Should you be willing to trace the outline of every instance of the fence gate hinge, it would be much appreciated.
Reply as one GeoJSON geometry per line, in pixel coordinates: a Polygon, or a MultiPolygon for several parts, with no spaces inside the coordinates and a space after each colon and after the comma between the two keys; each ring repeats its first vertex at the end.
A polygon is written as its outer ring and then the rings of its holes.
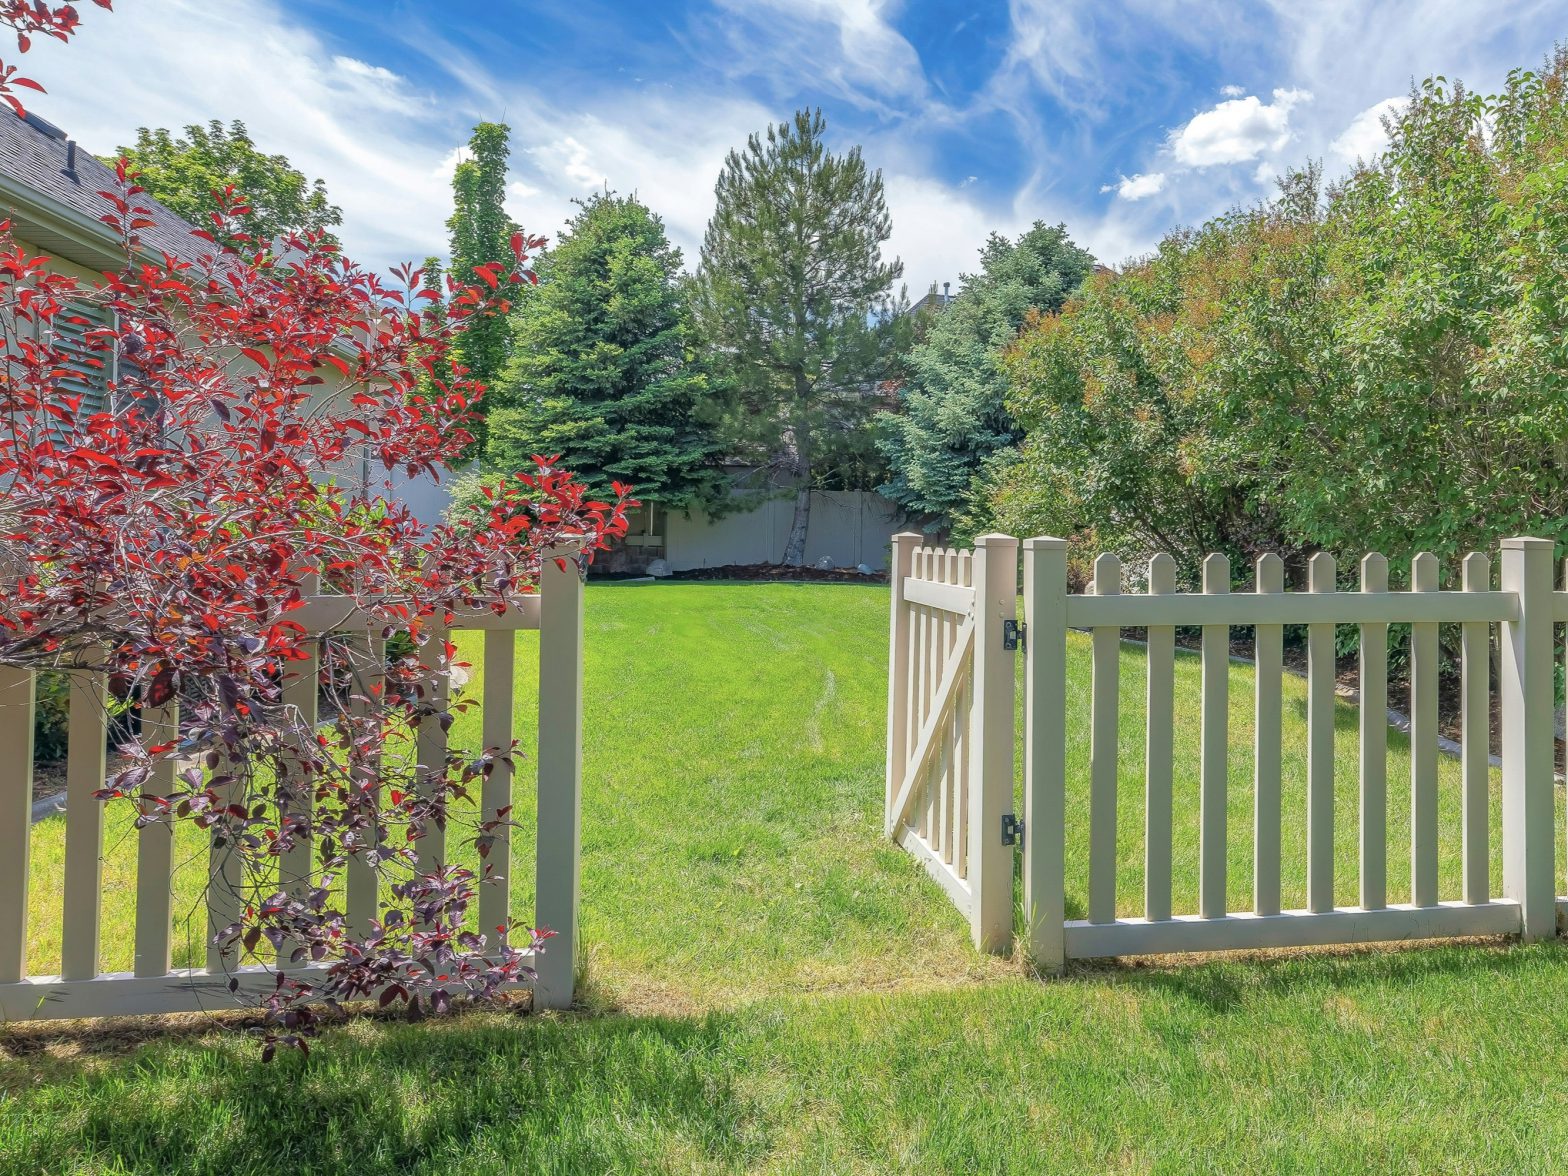
{"type": "Polygon", "coordinates": [[[1004,846],[1022,846],[1024,839],[1025,827],[1024,822],[1012,813],[1002,814],[1001,823],[1001,841],[1004,846]]]}
{"type": "Polygon", "coordinates": [[[1003,647],[1004,651],[1026,650],[1027,636],[1027,624],[1010,619],[1003,620],[1003,647]]]}

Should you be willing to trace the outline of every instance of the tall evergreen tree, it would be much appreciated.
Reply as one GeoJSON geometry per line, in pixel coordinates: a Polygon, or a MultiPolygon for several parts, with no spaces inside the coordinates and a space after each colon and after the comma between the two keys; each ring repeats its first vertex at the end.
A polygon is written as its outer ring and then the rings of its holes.
{"type": "Polygon", "coordinates": [[[1031,312],[1056,312],[1094,267],[1094,257],[1072,243],[1064,227],[1036,223],[1015,242],[993,233],[982,248],[980,273],[962,276],[960,293],[936,314],[925,336],[909,353],[898,413],[881,413],[879,445],[893,472],[882,493],[910,511],[933,516],[934,526],[945,527],[974,503],[989,459],[1017,445],[1022,435],[1003,404],[1008,382],[1000,361],[1003,350],[1013,342],[1031,312]]]}
{"type": "Polygon", "coordinates": [[[869,171],[857,147],[837,156],[826,147],[826,122],[819,111],[799,111],[792,120],[751,136],[745,149],[729,153],[716,187],[717,207],[706,231],[693,299],[700,329],[722,368],[729,410],[720,431],[731,455],[755,454],[795,487],[795,511],[782,562],[797,567],[803,562],[813,478],[819,459],[834,443],[861,437],[876,405],[877,384],[886,369],[893,306],[888,294],[903,265],[882,260],[881,247],[891,233],[880,171],[869,171]]]}
{"type": "MultiPolygon", "coordinates": [[[[510,129],[505,124],[485,122],[473,128],[466,157],[458,163],[453,176],[454,210],[448,221],[451,273],[459,283],[473,283],[476,267],[493,262],[512,265],[511,238],[518,228],[504,209],[510,129]]],[[[473,322],[462,337],[457,357],[479,381],[492,386],[507,362],[510,351],[510,325],[502,317],[473,322]]],[[[482,449],[485,429],[483,419],[475,424],[477,447],[482,449]]]]}
{"type": "Polygon", "coordinates": [[[667,239],[662,220],[636,199],[605,192],[584,200],[548,259],[544,279],[514,314],[514,355],[497,384],[489,419],[486,466],[503,474],[530,467],[532,454],[555,454],[599,494],[608,494],[611,480],[631,483],[640,498],[683,510],[712,498],[716,486],[718,446],[696,414],[707,380],[691,352],[689,320],[680,278],[681,254],[667,239]]]}

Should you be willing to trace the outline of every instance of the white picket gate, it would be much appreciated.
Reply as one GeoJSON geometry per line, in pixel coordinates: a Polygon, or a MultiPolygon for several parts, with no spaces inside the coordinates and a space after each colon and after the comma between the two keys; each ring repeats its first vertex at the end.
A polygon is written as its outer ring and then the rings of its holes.
{"type": "MultiPolygon", "coordinates": [[[[942,692],[925,685],[940,657],[926,652],[933,615],[968,615],[976,651],[1000,678],[1013,672],[1000,630],[1014,614],[1000,586],[1013,583],[1011,538],[986,536],[988,602],[971,606],[936,569],[948,556],[914,548],[917,536],[895,536],[889,742],[888,831],[924,860],[964,908],[978,857],[1001,877],[1011,875],[1003,841],[1023,840],[1022,905],[1033,959],[1047,971],[1072,958],[1513,934],[1532,939],[1556,934],[1559,899],[1554,830],[1553,624],[1568,619],[1568,591],[1554,591],[1551,541],[1523,537],[1502,541],[1499,589],[1490,587],[1490,562],[1478,553],[1464,560],[1461,589],[1439,591],[1439,566],[1430,554],[1414,559],[1408,591],[1389,592],[1386,560],[1374,554],[1362,561],[1360,592],[1337,592],[1332,558],[1313,557],[1306,592],[1286,592],[1279,557],[1260,559],[1254,592],[1230,593],[1230,569],[1221,555],[1205,561],[1202,593],[1177,593],[1174,561],[1157,555],[1147,570],[1147,592],[1122,594],[1120,562],[1101,555],[1089,593],[1068,593],[1066,541],[1039,537],[1023,544],[1023,596],[1027,619],[1024,724],[1024,837],[1013,838],[1011,771],[970,800],[966,876],[943,854],[946,759],[925,759],[927,726],[940,733],[942,692]],[[1117,843],[1119,648],[1124,627],[1148,631],[1142,915],[1118,916],[1117,843]],[[1176,627],[1201,627],[1198,911],[1186,915],[1172,910],[1176,627]],[[1282,650],[1285,624],[1307,629],[1306,907],[1281,910],[1282,650]],[[1334,868],[1335,625],[1356,625],[1360,632],[1358,902],[1336,904],[1334,868]],[[1462,649],[1462,896],[1445,902],[1438,896],[1438,625],[1459,624],[1462,649]],[[1387,626],[1411,624],[1410,902],[1388,903],[1387,626]],[[1067,754],[1067,630],[1092,633],[1087,829],[1088,886],[1085,918],[1066,918],[1067,754]],[[1243,834],[1228,828],[1230,627],[1253,627],[1256,639],[1253,828],[1243,834]],[[1499,625],[1502,768],[1500,893],[1489,885],[1489,646],[1492,625],[1499,625]],[[1238,835],[1252,838],[1251,909],[1228,909],[1227,851],[1238,835]]],[[[1015,731],[1010,710],[980,730],[970,721],[967,763],[1010,762],[1015,731]]],[[[979,933],[976,942],[1002,950],[1009,937],[979,933]]],[[[1010,888],[991,900],[1012,909],[1010,888]]]]}
{"type": "Polygon", "coordinates": [[[920,860],[969,919],[976,945],[986,950],[1004,950],[1012,935],[1012,852],[1000,839],[1004,816],[1011,820],[1013,805],[1015,670],[1013,659],[1004,653],[1004,627],[1016,617],[1017,540],[1001,535],[981,536],[972,552],[918,546],[918,535],[900,534],[893,540],[886,831],[920,860]]]}
{"type": "MultiPolygon", "coordinates": [[[[239,964],[212,941],[211,932],[233,922],[238,858],[222,848],[211,851],[206,895],[208,938],[206,967],[176,970],[171,965],[173,842],[168,824],[150,824],[137,833],[134,968],[128,972],[103,972],[100,965],[104,805],[92,796],[105,780],[106,724],[102,675],[73,674],[70,701],[61,969],[58,975],[28,974],[32,770],[35,674],[0,667],[0,1021],[175,1012],[243,1007],[274,987],[276,970],[307,980],[320,966],[239,964]]],[[[534,1001],[541,1007],[568,1007],[572,1002],[578,905],[582,702],[583,585],[576,559],[546,560],[539,591],[500,615],[482,610],[456,615],[453,631],[484,631],[486,653],[482,686],[482,738],[486,747],[509,746],[513,738],[514,634],[521,629],[540,631],[534,924],[557,932],[535,959],[534,1001]]],[[[374,650],[380,640],[343,597],[318,594],[289,616],[313,635],[354,634],[374,650]]],[[[487,859],[502,880],[480,887],[479,926],[492,929],[513,914],[512,851],[504,826],[487,859]]],[[[355,928],[365,928],[376,910],[376,874],[352,861],[346,877],[346,913],[355,928]]],[[[317,708],[317,662],[313,657],[285,684],[286,698],[312,720],[317,708]]],[[[482,785],[481,810],[488,814],[512,803],[512,771],[500,762],[482,785]]],[[[421,767],[444,764],[447,735],[433,719],[420,730],[416,750],[421,767]]],[[[284,886],[300,887],[311,866],[311,845],[303,843],[279,862],[284,886]]],[[[446,853],[442,833],[433,828],[420,844],[422,862],[440,861],[446,853]]],[[[154,797],[171,790],[175,764],[166,760],[144,788],[154,797]]],[[[142,719],[172,731],[179,718],[172,707],[142,719]]]]}

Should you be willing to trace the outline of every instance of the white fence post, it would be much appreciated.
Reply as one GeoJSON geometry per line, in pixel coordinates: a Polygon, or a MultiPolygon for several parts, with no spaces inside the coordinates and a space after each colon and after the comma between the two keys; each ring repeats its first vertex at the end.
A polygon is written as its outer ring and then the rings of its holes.
{"type": "Polygon", "coordinates": [[[1063,539],[1039,537],[1025,540],[1023,575],[1028,628],[1026,648],[1024,771],[1025,830],[1023,872],[1023,904],[1029,931],[1029,951],[1036,967],[1047,974],[1061,973],[1065,965],[1064,921],[1065,917],[1064,839],[1065,819],[1065,752],[1067,543],[1063,539]]]}
{"type": "Polygon", "coordinates": [[[0,667],[0,983],[20,981],[27,973],[30,818],[32,799],[35,705],[35,674],[30,670],[0,667]]]}
{"type": "Polygon", "coordinates": [[[904,602],[904,579],[911,574],[913,551],[921,539],[917,533],[906,532],[893,535],[889,575],[891,597],[889,671],[885,805],[884,804],[886,834],[893,837],[895,816],[890,810],[907,765],[909,626],[909,611],[904,602]]]}
{"type": "Polygon", "coordinates": [[[1555,934],[1553,664],[1553,543],[1546,539],[1515,537],[1501,541],[1500,588],[1516,595],[1519,619],[1502,625],[1500,691],[1501,707],[1503,896],[1520,904],[1522,937],[1527,941],[1555,934]]]}
{"type": "Polygon", "coordinates": [[[1003,649],[1004,621],[1015,620],[1018,584],[1018,541],[1009,535],[989,534],[975,539],[974,583],[975,639],[973,670],[974,702],[971,717],[971,785],[968,874],[971,891],[971,924],[975,945],[984,951],[1005,952],[1011,944],[1013,895],[1012,849],[1002,843],[1002,817],[1013,809],[1015,659],[1003,649]]]}
{"type": "Polygon", "coordinates": [[[541,575],[539,659],[536,924],[555,933],[536,962],[535,1008],[568,1008],[572,1004],[580,885],[583,604],[583,584],[575,547],[547,554],[541,575]]]}

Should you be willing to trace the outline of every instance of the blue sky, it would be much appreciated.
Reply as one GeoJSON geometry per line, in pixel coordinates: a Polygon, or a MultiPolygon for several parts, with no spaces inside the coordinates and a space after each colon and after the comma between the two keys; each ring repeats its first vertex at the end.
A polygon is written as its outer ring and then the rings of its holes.
{"type": "Polygon", "coordinates": [[[659,213],[693,265],[724,152],[801,105],[822,105],[838,145],[860,144],[869,163],[883,170],[895,233],[888,250],[904,258],[911,295],[969,269],[987,232],[1018,233],[1035,219],[1065,222],[1076,238],[1111,265],[1151,248],[1167,230],[1267,196],[1281,167],[1321,158],[1331,174],[1381,145],[1380,115],[1419,77],[1438,73],[1492,91],[1514,66],[1534,66],[1568,30],[1568,0],[1257,0],[1247,3],[1087,0],[569,0],[118,0],[113,16],[84,5],[85,31],[74,46],[41,45],[26,63],[50,91],[30,104],[99,153],[132,139],[136,127],[242,117],[260,143],[323,179],[345,211],[344,242],[358,259],[381,266],[443,250],[450,169],[473,121],[505,118],[515,131],[510,211],[527,229],[554,235],[570,211],[569,199],[603,185],[638,193],[659,213]]]}

